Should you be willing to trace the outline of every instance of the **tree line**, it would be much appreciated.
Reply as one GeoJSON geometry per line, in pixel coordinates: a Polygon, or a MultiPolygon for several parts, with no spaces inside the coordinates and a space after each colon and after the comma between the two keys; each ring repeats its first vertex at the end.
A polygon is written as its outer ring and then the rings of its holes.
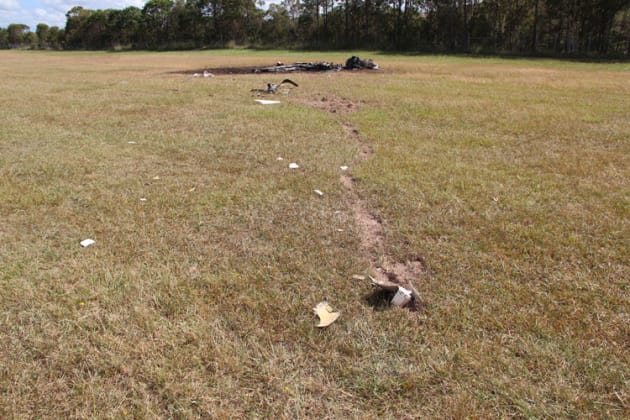
{"type": "Polygon", "coordinates": [[[418,51],[452,53],[557,55],[578,56],[630,56],[630,0],[284,0],[279,4],[271,4],[267,10],[262,10],[254,0],[149,0],[142,9],[135,7],[122,9],[92,10],[77,6],[67,11],[65,28],[51,27],[41,22],[33,33],[27,25],[13,24],[0,29],[0,48],[83,49],[176,49],[221,48],[233,46],[338,49],[362,48],[404,51],[418,51]]]}

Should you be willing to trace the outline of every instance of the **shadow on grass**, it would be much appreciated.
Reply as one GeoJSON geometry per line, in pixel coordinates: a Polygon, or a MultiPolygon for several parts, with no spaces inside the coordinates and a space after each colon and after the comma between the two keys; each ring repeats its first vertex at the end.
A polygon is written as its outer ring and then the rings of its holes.
{"type": "MultiPolygon", "coordinates": [[[[370,307],[375,311],[380,312],[395,308],[391,303],[391,302],[396,293],[395,291],[389,291],[377,288],[367,295],[363,297],[363,303],[370,307]]],[[[421,311],[423,307],[423,303],[413,300],[403,307],[403,309],[413,312],[421,311]]]]}

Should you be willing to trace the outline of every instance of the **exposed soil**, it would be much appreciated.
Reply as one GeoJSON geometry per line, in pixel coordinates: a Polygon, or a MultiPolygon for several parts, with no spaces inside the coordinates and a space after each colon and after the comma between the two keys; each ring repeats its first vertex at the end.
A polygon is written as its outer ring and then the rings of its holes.
{"type": "MultiPolygon", "coordinates": [[[[411,261],[400,262],[385,254],[385,242],[386,238],[383,220],[377,215],[370,212],[366,204],[357,194],[355,186],[356,181],[349,173],[343,173],[340,177],[341,184],[347,189],[351,207],[353,211],[356,223],[360,231],[360,243],[361,251],[369,261],[372,274],[376,280],[382,283],[392,283],[410,289],[412,282],[420,276],[425,268],[421,259],[417,258],[411,261]]],[[[348,123],[341,123],[347,136],[359,145],[359,154],[355,159],[354,163],[359,163],[368,159],[373,155],[373,149],[361,138],[358,130],[348,123]]],[[[366,297],[368,304],[376,309],[387,307],[393,296],[394,292],[378,289],[366,297]]],[[[413,299],[405,308],[412,310],[420,310],[421,302],[417,299],[413,299]]]]}
{"type": "Polygon", "coordinates": [[[359,146],[359,155],[355,158],[356,162],[362,162],[370,158],[373,154],[373,150],[371,146],[367,142],[363,141],[358,130],[355,127],[348,123],[342,123],[342,127],[345,132],[347,137],[354,140],[359,146]]]}
{"type": "Polygon", "coordinates": [[[325,111],[336,114],[346,114],[354,112],[358,110],[362,102],[358,102],[345,98],[339,97],[334,95],[318,96],[314,98],[293,98],[292,101],[294,102],[325,111]]]}

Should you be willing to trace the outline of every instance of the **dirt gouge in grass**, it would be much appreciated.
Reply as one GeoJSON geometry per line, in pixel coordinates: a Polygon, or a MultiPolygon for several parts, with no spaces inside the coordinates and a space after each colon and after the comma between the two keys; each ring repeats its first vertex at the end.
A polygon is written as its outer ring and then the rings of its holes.
{"type": "Polygon", "coordinates": [[[326,300],[324,300],[316,305],[313,309],[314,313],[321,319],[317,327],[326,327],[333,323],[340,316],[340,312],[333,312],[333,310],[326,300]]]}

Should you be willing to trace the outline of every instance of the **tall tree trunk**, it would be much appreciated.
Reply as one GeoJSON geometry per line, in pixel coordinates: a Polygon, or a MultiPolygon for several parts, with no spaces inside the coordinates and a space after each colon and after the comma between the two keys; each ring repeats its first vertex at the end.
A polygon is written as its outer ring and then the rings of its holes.
{"type": "Polygon", "coordinates": [[[366,39],[367,41],[370,36],[370,22],[371,8],[371,4],[370,0],[365,0],[364,15],[364,28],[363,32],[364,32],[363,36],[364,42],[366,39]]]}
{"type": "Polygon", "coordinates": [[[470,39],[468,29],[468,9],[467,5],[468,1],[466,0],[462,0],[463,6],[463,24],[464,40],[463,38],[464,44],[464,49],[467,53],[469,51],[470,43],[470,39]]]}
{"type": "Polygon", "coordinates": [[[499,40],[500,26],[501,28],[500,21],[500,17],[499,10],[500,8],[499,1],[497,0],[495,4],[495,18],[494,39],[494,50],[496,53],[499,47],[499,40]]]}
{"type": "Polygon", "coordinates": [[[347,44],[349,37],[349,0],[344,0],[344,4],[345,22],[345,29],[344,27],[345,35],[345,41],[347,44]]]}
{"type": "Polygon", "coordinates": [[[534,0],[534,16],[532,32],[532,44],[531,49],[532,53],[536,53],[537,49],[537,40],[538,36],[537,31],[539,15],[539,0],[534,0]]]}

